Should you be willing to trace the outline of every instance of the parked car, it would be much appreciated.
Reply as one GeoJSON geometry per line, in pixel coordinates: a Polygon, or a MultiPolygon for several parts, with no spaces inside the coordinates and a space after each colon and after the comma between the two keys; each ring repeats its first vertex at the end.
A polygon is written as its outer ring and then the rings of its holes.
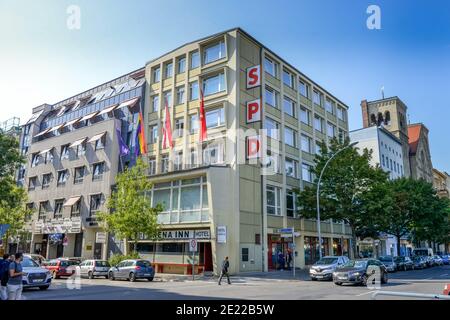
{"type": "Polygon", "coordinates": [[[450,295],[450,284],[446,284],[443,291],[443,295],[450,295]]]}
{"type": "Polygon", "coordinates": [[[374,268],[378,267],[380,271],[381,283],[385,284],[388,280],[388,272],[385,265],[381,261],[374,259],[360,259],[356,260],[351,260],[344,265],[336,269],[336,270],[333,274],[333,282],[337,285],[341,285],[345,283],[349,283],[367,285],[367,281],[369,276],[370,276],[369,272],[374,268]]]}
{"type": "Polygon", "coordinates": [[[325,256],[310,267],[309,272],[311,280],[332,280],[332,275],[336,268],[337,267],[343,265],[349,261],[348,257],[344,256],[325,256]]]}
{"type": "Polygon", "coordinates": [[[409,269],[412,270],[414,270],[415,265],[411,258],[410,257],[402,256],[396,256],[395,259],[397,266],[397,270],[401,270],[405,271],[409,269]]]}
{"type": "Polygon", "coordinates": [[[432,258],[433,260],[433,264],[436,266],[442,266],[443,264],[443,260],[440,256],[436,255],[435,254],[432,258]]]}
{"type": "Polygon", "coordinates": [[[423,269],[427,267],[427,264],[426,257],[420,256],[415,256],[412,258],[414,265],[414,269],[423,269]]]}
{"type": "Polygon", "coordinates": [[[30,254],[26,253],[22,255],[24,256],[22,257],[27,258],[32,259],[32,260],[41,266],[41,265],[47,261],[46,258],[41,255],[37,254],[30,254]]]}
{"type": "Polygon", "coordinates": [[[441,257],[443,261],[443,264],[446,265],[450,264],[450,255],[442,255],[441,257]]]}
{"type": "Polygon", "coordinates": [[[80,265],[79,264],[78,260],[72,260],[65,258],[58,258],[49,261],[45,263],[44,267],[48,270],[49,270],[52,275],[53,278],[56,279],[60,278],[61,276],[68,277],[69,277],[76,272],[75,271],[74,266],[80,265]]]}
{"type": "Polygon", "coordinates": [[[432,256],[425,256],[425,262],[426,260],[427,267],[433,267],[435,264],[434,260],[432,256]]]}
{"type": "Polygon", "coordinates": [[[23,273],[22,276],[22,283],[24,288],[28,288],[37,287],[41,290],[47,290],[51,284],[52,277],[50,272],[46,269],[38,265],[38,263],[33,260],[25,256],[22,262],[23,273]]]}
{"type": "Polygon", "coordinates": [[[379,256],[379,261],[380,261],[385,265],[388,272],[396,272],[397,270],[397,264],[394,257],[392,256],[381,256],[380,258],[379,256]]]}
{"type": "Polygon", "coordinates": [[[90,279],[92,279],[97,276],[102,276],[106,278],[108,278],[108,273],[110,269],[110,265],[108,261],[104,260],[85,260],[79,265],[80,273],[81,276],[86,276],[90,279]]]}
{"type": "Polygon", "coordinates": [[[155,273],[154,269],[149,261],[140,259],[131,259],[122,261],[117,265],[110,268],[108,276],[110,280],[121,279],[126,279],[132,282],[138,279],[146,279],[149,281],[153,281],[155,273]]]}

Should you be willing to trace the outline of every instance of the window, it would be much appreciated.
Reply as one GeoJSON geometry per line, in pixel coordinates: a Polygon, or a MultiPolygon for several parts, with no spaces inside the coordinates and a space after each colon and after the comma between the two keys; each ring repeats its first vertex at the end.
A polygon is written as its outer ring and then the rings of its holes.
{"type": "Polygon", "coordinates": [[[195,148],[191,148],[190,152],[189,161],[190,162],[189,165],[191,168],[195,167],[199,164],[198,161],[197,150],[195,148]]]}
{"type": "Polygon", "coordinates": [[[219,144],[207,145],[203,150],[203,161],[204,165],[207,165],[220,164],[224,162],[224,152],[223,147],[224,147],[222,143],[217,143],[219,144]]]}
{"type": "Polygon", "coordinates": [[[204,56],[204,64],[207,64],[221,59],[225,57],[226,55],[225,48],[225,44],[223,40],[215,44],[205,47],[203,52],[204,56]]]}
{"type": "Polygon", "coordinates": [[[305,82],[301,81],[299,81],[299,90],[301,95],[307,98],[309,98],[309,87],[305,82]]]}
{"type": "Polygon", "coordinates": [[[315,130],[320,131],[318,132],[323,132],[323,127],[322,122],[323,124],[323,119],[319,116],[315,115],[314,120],[314,126],[315,130]]]}
{"type": "Polygon", "coordinates": [[[42,189],[45,189],[49,187],[52,179],[52,173],[47,173],[49,174],[44,174],[43,176],[42,185],[42,189]]]}
{"type": "Polygon", "coordinates": [[[32,154],[31,168],[32,167],[36,167],[39,163],[40,157],[39,153],[36,153],[32,154]]]}
{"type": "Polygon", "coordinates": [[[196,114],[190,116],[190,133],[193,134],[197,132],[199,128],[199,123],[198,115],[196,114]]]}
{"type": "Polygon", "coordinates": [[[81,197],[75,204],[71,206],[71,217],[79,217],[81,214],[81,197]]]}
{"type": "Polygon", "coordinates": [[[31,177],[29,178],[28,189],[29,191],[34,190],[35,190],[37,183],[37,177],[31,177]]]}
{"type": "Polygon", "coordinates": [[[266,87],[265,90],[265,99],[266,103],[276,108],[278,107],[278,102],[277,104],[278,96],[277,98],[278,93],[273,89],[269,87],[266,87]]]}
{"type": "Polygon", "coordinates": [[[42,220],[45,221],[47,216],[48,205],[48,201],[44,201],[39,203],[38,220],[42,220]]]}
{"type": "Polygon", "coordinates": [[[183,104],[184,103],[185,91],[184,85],[176,88],[176,101],[177,105],[183,104]]]}
{"type": "Polygon", "coordinates": [[[283,100],[283,106],[284,112],[292,117],[296,118],[295,109],[295,102],[292,100],[286,97],[284,97],[283,100]]]}
{"type": "Polygon", "coordinates": [[[53,153],[53,147],[52,149],[45,153],[44,158],[45,158],[44,160],[45,164],[52,163],[54,158],[53,153]]]}
{"type": "Polygon", "coordinates": [[[385,157],[386,156],[382,155],[382,165],[385,166],[385,157]]]}
{"type": "Polygon", "coordinates": [[[30,221],[33,215],[34,211],[34,203],[27,203],[26,206],[27,211],[25,215],[24,219],[26,222],[30,221]]]}
{"type": "Polygon", "coordinates": [[[301,150],[308,153],[311,153],[311,138],[303,134],[301,134],[301,150]]]}
{"type": "Polygon", "coordinates": [[[155,83],[156,83],[160,81],[160,67],[158,66],[153,69],[153,73],[152,75],[154,84],[155,83]]]}
{"type": "Polygon", "coordinates": [[[281,189],[277,187],[269,185],[267,185],[266,188],[266,196],[267,200],[266,205],[267,214],[276,215],[280,216],[281,214],[281,206],[280,202],[281,198],[281,189]]]}
{"type": "Polygon", "coordinates": [[[213,128],[225,125],[224,107],[208,111],[205,114],[206,120],[206,124],[207,128],[213,128]]]}
{"type": "Polygon", "coordinates": [[[60,200],[55,200],[54,209],[54,217],[55,219],[59,219],[62,218],[63,210],[64,199],[58,199],[60,200]]]}
{"type": "Polygon", "coordinates": [[[311,168],[313,168],[309,165],[304,163],[302,165],[302,179],[307,182],[311,182],[313,181],[312,177],[311,168]]]}
{"type": "Polygon", "coordinates": [[[279,140],[279,123],[276,121],[270,118],[267,117],[265,118],[264,127],[267,131],[267,136],[277,140],[279,140]]]}
{"type": "Polygon", "coordinates": [[[300,118],[301,122],[307,125],[311,126],[311,112],[305,108],[303,107],[301,107],[300,110],[300,118]]]}
{"type": "Polygon", "coordinates": [[[203,92],[205,96],[206,96],[220,92],[224,91],[226,90],[225,83],[225,77],[224,73],[220,73],[216,75],[211,77],[205,78],[203,81],[203,92]]]}
{"type": "Polygon", "coordinates": [[[93,175],[92,180],[95,181],[102,180],[104,171],[105,171],[105,162],[101,162],[93,164],[93,175]]]}
{"type": "Polygon", "coordinates": [[[166,104],[167,102],[167,106],[170,107],[172,106],[172,93],[171,91],[167,91],[163,93],[164,101],[164,107],[166,104]]]}
{"type": "Polygon", "coordinates": [[[242,254],[242,262],[248,262],[249,260],[249,249],[247,248],[242,248],[241,252],[242,254]]]}
{"type": "Polygon", "coordinates": [[[393,170],[393,161],[394,160],[390,159],[390,169],[393,170]]]}
{"type": "Polygon", "coordinates": [[[84,178],[85,174],[85,168],[86,167],[83,166],[75,168],[74,175],[74,184],[79,184],[83,183],[84,178]]]}
{"type": "Polygon", "coordinates": [[[173,64],[172,62],[165,64],[165,76],[166,80],[167,78],[171,78],[173,75],[173,64]]]}
{"type": "Polygon", "coordinates": [[[102,194],[97,194],[95,195],[91,195],[90,200],[90,216],[95,216],[100,210],[100,208],[102,204],[102,194]]]}
{"type": "Polygon", "coordinates": [[[179,119],[175,119],[175,125],[176,135],[177,137],[181,137],[183,136],[184,128],[184,118],[177,118],[179,119]]]}
{"type": "Polygon", "coordinates": [[[189,100],[191,101],[199,99],[199,90],[198,81],[193,81],[195,82],[191,82],[189,86],[189,100]]]}
{"type": "Polygon", "coordinates": [[[321,153],[321,148],[320,143],[316,141],[315,146],[315,153],[318,155],[322,154],[321,153]]]}
{"type": "Polygon", "coordinates": [[[61,160],[68,159],[69,159],[69,146],[70,146],[68,143],[67,145],[63,145],[61,148],[61,153],[60,158],[61,160]]]}
{"type": "Polygon", "coordinates": [[[182,170],[183,164],[183,152],[181,151],[177,152],[176,151],[174,162],[174,170],[177,171],[182,170]]]}
{"type": "Polygon", "coordinates": [[[150,159],[149,157],[149,175],[155,175],[156,173],[156,159],[155,157],[151,157],[150,159]]]}
{"type": "Polygon", "coordinates": [[[327,123],[327,135],[332,138],[333,137],[335,136],[335,126],[329,123],[327,123]]]}
{"type": "Polygon", "coordinates": [[[150,136],[150,140],[148,141],[152,144],[156,143],[158,138],[158,126],[156,125],[151,125],[149,128],[150,136]]]}
{"type": "Polygon", "coordinates": [[[161,173],[165,173],[169,171],[169,155],[162,155],[161,160],[161,173]]]}
{"type": "Polygon", "coordinates": [[[337,110],[337,115],[338,119],[343,120],[341,121],[345,121],[345,111],[342,107],[338,107],[337,110]]]}
{"type": "Polygon", "coordinates": [[[264,64],[264,68],[265,72],[266,72],[276,78],[277,76],[277,70],[278,66],[274,61],[267,57],[265,57],[264,64]]]}
{"type": "Polygon", "coordinates": [[[313,93],[313,102],[318,105],[321,106],[321,95],[318,91],[314,90],[313,93]]]}
{"type": "Polygon", "coordinates": [[[193,69],[194,69],[200,66],[200,59],[199,52],[197,51],[193,51],[191,55],[191,59],[190,68],[193,69]]]}
{"type": "Polygon", "coordinates": [[[286,193],[286,213],[287,217],[295,217],[295,212],[296,194],[291,190],[287,190],[286,193]]]}
{"type": "Polygon", "coordinates": [[[177,64],[177,73],[183,73],[185,72],[186,64],[186,58],[184,57],[180,57],[179,59],[178,57],[177,64]]]}
{"type": "Polygon", "coordinates": [[[95,151],[97,151],[105,148],[106,137],[105,133],[104,135],[100,137],[100,138],[95,141],[95,151]]]}
{"type": "Polygon", "coordinates": [[[297,146],[297,139],[296,135],[297,135],[296,131],[288,127],[285,127],[284,134],[284,142],[288,145],[295,147],[297,146]]]}
{"type": "Polygon", "coordinates": [[[292,159],[288,158],[286,158],[285,161],[285,170],[286,176],[297,178],[298,175],[297,174],[298,162],[292,159]]]}
{"type": "Polygon", "coordinates": [[[288,71],[287,70],[283,70],[283,83],[288,86],[292,88],[293,88],[294,78],[292,74],[288,71]]]}
{"type": "Polygon", "coordinates": [[[157,112],[159,109],[159,95],[155,95],[151,97],[152,105],[152,112],[157,112]]]}
{"type": "Polygon", "coordinates": [[[327,98],[325,103],[325,107],[327,111],[328,112],[334,115],[334,102],[333,102],[329,99],[327,98]]]}
{"type": "Polygon", "coordinates": [[[85,155],[86,149],[86,141],[81,142],[83,143],[77,145],[76,150],[76,154],[77,158],[79,158],[84,155],[85,155]]]}
{"type": "Polygon", "coordinates": [[[58,171],[58,175],[57,186],[64,186],[66,184],[69,174],[68,170],[66,169],[64,170],[58,171]]]}

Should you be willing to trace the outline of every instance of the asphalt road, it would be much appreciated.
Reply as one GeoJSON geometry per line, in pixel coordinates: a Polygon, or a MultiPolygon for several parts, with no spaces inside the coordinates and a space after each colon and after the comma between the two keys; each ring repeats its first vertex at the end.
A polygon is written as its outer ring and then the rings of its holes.
{"type": "MultiPolygon", "coordinates": [[[[165,299],[174,300],[183,299],[187,300],[204,299],[233,299],[292,300],[321,299],[360,300],[371,299],[373,290],[360,286],[347,285],[343,286],[336,286],[332,282],[324,281],[277,279],[276,273],[270,277],[250,277],[246,276],[232,277],[232,285],[228,285],[225,280],[220,287],[213,278],[202,280],[169,281],[158,277],[152,282],[142,280],[132,283],[125,281],[112,281],[104,279],[81,279],[78,290],[75,284],[71,283],[68,288],[66,279],[55,280],[49,289],[45,291],[30,289],[24,292],[24,299],[35,300],[45,299],[54,300],[125,300],[129,299],[144,300],[152,300],[165,299]]],[[[450,282],[450,265],[419,270],[390,273],[388,283],[380,289],[384,291],[409,292],[435,294],[441,294],[445,285],[450,282]]],[[[406,299],[398,297],[377,296],[377,300],[388,299],[406,299]]]]}

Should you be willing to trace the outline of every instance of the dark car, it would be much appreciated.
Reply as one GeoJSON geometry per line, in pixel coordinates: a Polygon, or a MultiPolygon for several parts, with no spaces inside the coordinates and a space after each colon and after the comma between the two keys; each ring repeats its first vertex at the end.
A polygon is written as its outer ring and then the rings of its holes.
{"type": "Polygon", "coordinates": [[[427,267],[427,265],[426,258],[422,256],[414,256],[412,259],[412,260],[414,264],[414,269],[423,269],[427,267]]]}
{"type": "Polygon", "coordinates": [[[133,282],[137,279],[146,279],[149,281],[153,281],[155,273],[154,269],[149,261],[140,259],[131,259],[122,261],[117,265],[110,268],[108,276],[110,280],[121,279],[126,279],[133,282]]]}
{"type": "Polygon", "coordinates": [[[402,256],[396,256],[395,259],[397,266],[397,270],[404,270],[402,271],[410,270],[414,270],[414,263],[411,259],[410,257],[402,256]]]}
{"type": "Polygon", "coordinates": [[[333,274],[333,282],[337,285],[341,285],[345,283],[349,283],[367,285],[367,281],[370,275],[374,273],[375,269],[379,268],[381,275],[381,283],[385,284],[388,280],[388,273],[385,265],[381,261],[374,259],[361,259],[357,260],[351,260],[347,263],[341,267],[336,269],[336,270],[333,274]]]}

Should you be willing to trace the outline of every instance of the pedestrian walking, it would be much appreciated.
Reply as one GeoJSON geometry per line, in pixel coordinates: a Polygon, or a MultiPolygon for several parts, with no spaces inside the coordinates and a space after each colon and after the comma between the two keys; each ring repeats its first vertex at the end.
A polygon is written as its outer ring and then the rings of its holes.
{"type": "Polygon", "coordinates": [[[283,253],[280,251],[279,250],[278,257],[279,270],[284,270],[285,268],[285,261],[283,253]]]}
{"type": "Polygon", "coordinates": [[[231,283],[228,271],[229,265],[229,261],[228,257],[225,257],[225,259],[222,264],[222,268],[220,277],[219,278],[218,285],[221,285],[221,282],[224,275],[227,277],[228,283],[228,284],[232,284],[231,283]]]}
{"type": "Polygon", "coordinates": [[[286,257],[287,265],[288,270],[291,270],[292,254],[291,250],[289,249],[288,249],[286,257]]]}
{"type": "Polygon", "coordinates": [[[5,254],[4,253],[3,258],[0,262],[0,300],[6,300],[8,299],[7,288],[7,284],[9,277],[9,266],[10,262],[14,259],[9,254],[5,254]]]}
{"type": "Polygon", "coordinates": [[[7,285],[8,296],[8,300],[22,300],[22,288],[23,290],[22,282],[22,278],[23,272],[22,265],[23,257],[22,253],[15,253],[15,259],[9,265],[9,277],[7,285]]]}

